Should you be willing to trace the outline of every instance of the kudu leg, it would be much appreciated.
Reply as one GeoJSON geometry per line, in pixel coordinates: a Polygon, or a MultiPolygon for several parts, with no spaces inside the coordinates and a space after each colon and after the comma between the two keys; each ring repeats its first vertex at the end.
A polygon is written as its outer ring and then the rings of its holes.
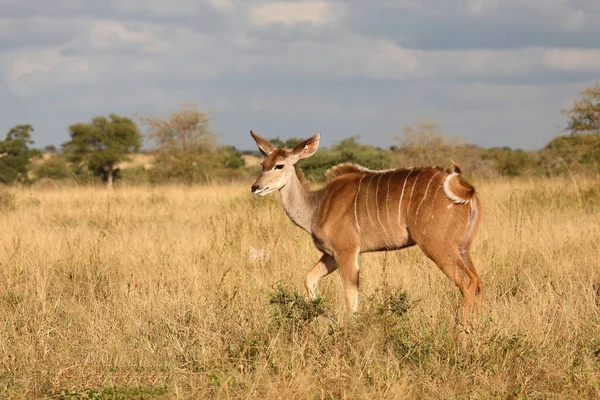
{"type": "Polygon", "coordinates": [[[480,280],[464,263],[459,255],[458,257],[452,257],[442,262],[438,262],[438,265],[445,275],[451,279],[458,287],[462,296],[459,323],[465,329],[470,329],[472,326],[472,317],[476,300],[477,291],[480,280]]]}
{"type": "Polygon", "coordinates": [[[358,310],[358,300],[359,278],[358,250],[354,251],[346,252],[337,255],[336,260],[340,268],[346,305],[348,310],[353,313],[358,310]]]}
{"type": "Polygon", "coordinates": [[[309,271],[306,277],[305,285],[306,289],[307,297],[312,300],[316,300],[316,292],[318,283],[320,279],[326,276],[334,271],[338,269],[338,265],[333,257],[329,255],[324,254],[321,258],[309,271]]]}
{"type": "Polygon", "coordinates": [[[475,314],[474,323],[475,327],[478,327],[479,323],[482,305],[483,297],[483,282],[479,275],[475,269],[470,255],[467,250],[463,255],[463,259],[467,265],[467,266],[474,276],[477,282],[477,286],[475,298],[475,314]]]}

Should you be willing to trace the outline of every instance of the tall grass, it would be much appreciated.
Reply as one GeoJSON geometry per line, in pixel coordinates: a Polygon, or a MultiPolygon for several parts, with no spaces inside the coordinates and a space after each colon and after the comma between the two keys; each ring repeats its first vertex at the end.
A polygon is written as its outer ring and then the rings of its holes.
{"type": "Polygon", "coordinates": [[[453,341],[453,327],[459,299],[457,289],[418,249],[361,255],[361,307],[357,316],[346,318],[340,280],[336,273],[321,282],[318,303],[309,303],[301,297],[305,272],[320,258],[309,237],[287,219],[276,194],[263,198],[253,197],[247,186],[221,185],[202,187],[124,188],[108,191],[98,188],[69,188],[50,190],[11,189],[0,209],[0,398],[9,398],[363,398],[587,398],[600,396],[600,187],[598,181],[542,180],[538,181],[501,181],[478,184],[486,215],[474,248],[474,261],[485,283],[484,305],[480,330],[459,347],[453,341]],[[269,249],[268,256],[257,259],[248,257],[248,248],[269,249]]]}

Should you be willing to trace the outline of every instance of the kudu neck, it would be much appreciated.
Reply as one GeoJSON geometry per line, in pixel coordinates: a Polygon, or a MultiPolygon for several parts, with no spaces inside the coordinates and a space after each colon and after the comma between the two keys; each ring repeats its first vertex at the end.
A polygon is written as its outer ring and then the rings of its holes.
{"type": "Polygon", "coordinates": [[[299,167],[295,167],[295,172],[285,186],[280,189],[280,194],[284,209],[289,218],[297,225],[308,233],[312,233],[312,224],[313,218],[317,204],[317,200],[314,192],[309,189],[306,181],[299,167]]]}

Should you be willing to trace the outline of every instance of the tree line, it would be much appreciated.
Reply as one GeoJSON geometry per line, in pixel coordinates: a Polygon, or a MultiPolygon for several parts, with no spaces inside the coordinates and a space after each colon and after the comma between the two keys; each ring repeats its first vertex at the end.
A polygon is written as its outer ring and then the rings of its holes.
{"type": "MultiPolygon", "coordinates": [[[[221,144],[211,125],[211,114],[199,110],[195,105],[187,105],[165,118],[149,116],[126,117],[115,114],[95,117],[91,121],[76,123],[68,127],[70,139],[62,144],[60,150],[48,145],[43,152],[34,148],[31,134],[34,130],[30,124],[18,125],[10,129],[4,140],[0,142],[0,184],[29,183],[41,179],[86,183],[103,182],[109,187],[118,179],[127,183],[162,183],[171,182],[191,184],[215,180],[243,178],[255,174],[259,166],[245,166],[245,156],[256,154],[252,152],[243,153],[233,147],[221,144]],[[139,153],[145,137],[153,142],[152,149],[139,153]],[[147,157],[141,162],[131,164],[132,158],[147,157]]],[[[358,136],[347,138],[327,148],[323,148],[312,157],[301,162],[305,174],[314,180],[320,180],[328,168],[341,162],[354,162],[369,168],[377,169],[416,165],[434,165],[447,166],[450,159],[456,160],[470,174],[483,177],[504,176],[551,176],[568,172],[600,174],[600,83],[581,92],[581,99],[575,101],[572,108],[562,112],[567,118],[566,130],[570,134],[557,136],[539,151],[526,151],[507,147],[483,148],[446,135],[434,121],[422,121],[405,127],[402,133],[396,136],[394,145],[387,149],[361,144],[358,136]]],[[[291,148],[301,140],[294,138],[283,141],[278,137],[270,140],[275,146],[291,148]]]]}

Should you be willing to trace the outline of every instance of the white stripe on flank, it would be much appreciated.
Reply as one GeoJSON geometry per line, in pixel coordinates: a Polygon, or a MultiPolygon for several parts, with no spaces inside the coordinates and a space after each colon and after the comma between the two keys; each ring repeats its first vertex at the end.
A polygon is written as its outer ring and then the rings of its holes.
{"type": "Polygon", "coordinates": [[[434,193],[432,200],[432,208],[434,204],[435,203],[435,199],[437,195],[438,192],[443,185],[441,184],[443,183],[440,183],[437,188],[435,192],[434,193]]]}
{"type": "MultiPolygon", "coordinates": [[[[384,226],[381,220],[380,216],[378,198],[378,191],[379,183],[381,179],[385,174],[385,172],[382,172],[378,178],[376,195],[377,213],[377,218],[383,232],[384,237],[383,239],[386,246],[388,246],[388,236],[387,231],[384,226]]],[[[387,207],[387,202],[386,205],[387,207]]]]}
{"type": "Polygon", "coordinates": [[[354,206],[355,221],[356,223],[357,229],[360,234],[361,230],[358,220],[357,207],[358,198],[362,181],[366,175],[367,174],[363,174],[363,175],[359,181],[359,183],[355,199],[354,206]]]}
{"type": "Polygon", "coordinates": [[[386,203],[386,209],[387,221],[388,227],[392,227],[391,226],[389,211],[389,201],[390,187],[390,183],[393,176],[394,175],[393,172],[390,174],[390,178],[388,180],[387,190],[386,203]]]}
{"type": "Polygon", "coordinates": [[[421,174],[426,170],[424,168],[417,176],[413,184],[413,185],[410,196],[408,205],[406,210],[407,220],[407,224],[408,222],[408,217],[412,200],[413,195],[415,187],[417,184],[418,179],[421,174]]]}
{"type": "Polygon", "coordinates": [[[408,178],[412,174],[413,170],[412,168],[407,175],[404,182],[402,190],[401,195],[399,202],[398,213],[398,224],[401,228],[401,207],[404,193],[408,178]]]}
{"type": "Polygon", "coordinates": [[[415,221],[418,217],[419,211],[421,207],[427,196],[430,185],[433,180],[441,171],[438,171],[437,173],[433,175],[428,184],[426,190],[425,194],[417,209],[415,216],[415,221]]]}
{"type": "Polygon", "coordinates": [[[382,178],[384,174],[382,172],[379,177],[377,181],[376,192],[376,197],[377,213],[377,217],[378,221],[384,232],[385,234],[385,229],[381,221],[380,214],[379,206],[378,201],[378,190],[381,178],[382,178]]]}
{"type": "Polygon", "coordinates": [[[375,175],[372,175],[369,181],[367,188],[366,200],[365,201],[366,206],[369,219],[371,223],[371,225],[374,225],[373,221],[371,217],[369,208],[368,203],[368,197],[370,184],[375,175]]]}

